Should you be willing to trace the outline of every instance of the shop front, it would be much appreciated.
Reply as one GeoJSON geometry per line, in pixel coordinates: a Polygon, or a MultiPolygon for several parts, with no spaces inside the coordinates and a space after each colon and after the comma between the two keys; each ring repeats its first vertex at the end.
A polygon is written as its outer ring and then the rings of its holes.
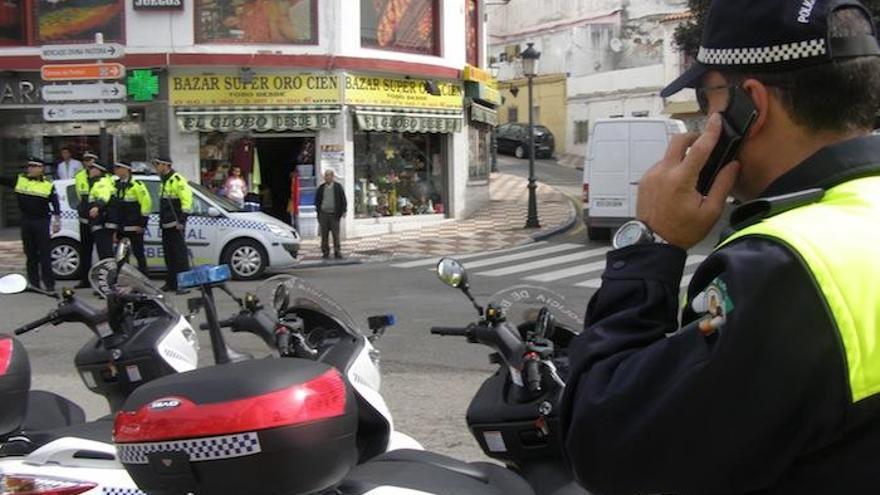
{"type": "Polygon", "coordinates": [[[463,71],[463,76],[465,87],[465,103],[468,119],[468,175],[467,212],[469,213],[488,205],[490,196],[489,187],[489,175],[491,171],[492,148],[495,129],[498,123],[497,106],[502,103],[496,80],[488,72],[467,64],[463,71]]]}
{"type": "Polygon", "coordinates": [[[347,74],[345,85],[345,101],[353,117],[354,155],[353,201],[355,235],[412,228],[443,220],[449,215],[450,179],[455,160],[451,145],[455,135],[463,130],[462,107],[462,88],[459,82],[433,81],[347,74]]]}
{"type": "Polygon", "coordinates": [[[341,90],[337,75],[321,73],[302,73],[273,70],[255,72],[230,70],[224,73],[173,73],[169,84],[171,101],[179,133],[185,136],[188,143],[197,142],[200,180],[204,186],[243,205],[246,199],[258,198],[262,211],[298,227],[304,236],[315,235],[316,228],[312,203],[318,181],[316,164],[318,147],[327,133],[334,134],[339,124],[341,109],[341,90]]]}
{"type": "MultiPolygon", "coordinates": [[[[43,117],[42,86],[48,84],[41,80],[39,73],[8,72],[0,75],[0,175],[11,176],[23,171],[23,166],[28,157],[36,156],[54,165],[60,161],[62,148],[67,148],[75,159],[80,159],[85,151],[100,152],[100,127],[98,122],[46,122],[43,117]]],[[[146,160],[148,155],[147,126],[152,113],[163,104],[131,102],[127,104],[128,111],[125,119],[106,122],[109,145],[110,160],[123,159],[136,162],[146,160]]],[[[19,210],[14,205],[14,195],[0,188],[0,227],[15,226],[19,221],[19,210]]],[[[49,166],[48,173],[54,173],[54,166],[49,166]]]]}

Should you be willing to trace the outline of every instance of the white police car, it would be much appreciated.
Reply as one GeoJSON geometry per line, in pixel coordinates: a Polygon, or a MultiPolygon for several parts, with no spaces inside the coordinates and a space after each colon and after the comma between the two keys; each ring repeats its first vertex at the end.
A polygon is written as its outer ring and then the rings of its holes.
{"type": "MultiPolygon", "coordinates": [[[[250,280],[258,278],[268,269],[276,270],[292,266],[296,263],[301,236],[292,227],[264,213],[242,211],[233,203],[217,195],[200,185],[190,182],[193,192],[193,210],[188,219],[185,238],[195,265],[210,264],[228,264],[235,279],[250,280]]],[[[78,199],[73,179],[54,181],[62,209],[62,228],[52,239],[52,265],[55,276],[60,279],[77,279],[81,269],[79,250],[79,226],[77,214],[78,199]]],[[[159,222],[159,199],[160,178],[155,175],[136,175],[135,177],[146,185],[152,197],[153,209],[145,235],[145,249],[150,270],[163,271],[165,267],[159,222]]]]}

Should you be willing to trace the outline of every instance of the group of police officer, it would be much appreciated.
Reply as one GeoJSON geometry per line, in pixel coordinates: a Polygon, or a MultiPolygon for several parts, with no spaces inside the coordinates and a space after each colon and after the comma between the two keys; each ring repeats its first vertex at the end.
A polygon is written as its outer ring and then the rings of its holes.
{"type": "MultiPolygon", "coordinates": [[[[76,288],[90,287],[88,275],[92,262],[92,250],[96,250],[99,259],[114,257],[114,242],[124,238],[130,239],[133,254],[141,271],[146,274],[148,269],[144,244],[144,236],[153,206],[151,195],[143,182],[133,178],[133,170],[130,162],[116,161],[112,168],[102,165],[94,153],[84,152],[83,157],[83,168],[76,173],[74,180],[78,203],[77,209],[80,234],[80,281],[76,288]]],[[[0,184],[14,189],[22,216],[21,232],[24,251],[27,258],[27,275],[30,285],[52,292],[56,291],[51,256],[51,235],[60,231],[61,211],[57,193],[51,178],[45,174],[46,162],[32,157],[27,163],[27,171],[16,178],[0,178],[0,184]]],[[[192,191],[186,179],[174,170],[172,161],[167,158],[155,158],[153,164],[161,179],[159,196],[161,233],[167,276],[162,291],[177,291],[177,273],[189,270],[189,259],[184,233],[188,213],[192,206],[192,191]]]]}

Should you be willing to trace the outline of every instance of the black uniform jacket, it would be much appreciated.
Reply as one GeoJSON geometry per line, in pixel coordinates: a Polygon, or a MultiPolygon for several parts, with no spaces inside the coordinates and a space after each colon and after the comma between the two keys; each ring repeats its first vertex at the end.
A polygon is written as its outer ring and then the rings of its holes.
{"type": "MultiPolygon", "coordinates": [[[[49,219],[51,215],[60,215],[61,211],[57,194],[53,185],[50,196],[46,198],[21,194],[16,194],[18,205],[24,219],[29,220],[36,220],[49,219]]],[[[12,178],[4,177],[0,177],[0,185],[15,189],[18,177],[12,178]]],[[[47,176],[41,180],[52,181],[47,176]]]]}
{"type": "MultiPolygon", "coordinates": [[[[697,270],[687,292],[689,301],[712,285],[725,297],[726,322],[714,334],[697,331],[701,317],[689,304],[679,321],[679,286],[686,257],[685,250],[666,245],[633,246],[608,253],[602,286],[588,304],[586,330],[571,344],[571,371],[562,408],[564,444],[569,461],[581,483],[594,494],[880,494],[880,395],[851,403],[845,351],[832,317],[809,271],[796,254],[774,240],[747,237],[734,241],[709,256],[697,270]]],[[[880,174],[880,137],[862,137],[825,148],[773,183],[762,197],[776,196],[815,188],[827,188],[858,177],[880,174]]],[[[742,206],[732,218],[742,217],[742,206]]]]}

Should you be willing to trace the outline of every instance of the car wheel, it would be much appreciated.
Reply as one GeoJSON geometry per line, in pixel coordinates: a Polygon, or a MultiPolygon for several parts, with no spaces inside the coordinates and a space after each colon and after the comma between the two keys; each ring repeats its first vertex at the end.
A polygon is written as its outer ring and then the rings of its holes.
{"type": "Polygon", "coordinates": [[[254,280],[262,276],[266,269],[268,264],[268,256],[264,248],[258,242],[251,239],[241,239],[233,241],[224,251],[221,263],[229,265],[232,276],[237,280],[254,280]]]}
{"type": "Polygon", "coordinates": [[[53,274],[56,279],[63,280],[74,280],[80,277],[81,266],[80,247],[78,242],[68,238],[58,238],[52,240],[50,252],[53,274]]]}
{"type": "Polygon", "coordinates": [[[606,227],[605,228],[595,227],[588,227],[588,238],[592,241],[596,241],[609,240],[611,236],[611,229],[606,227]]]}
{"type": "Polygon", "coordinates": [[[525,158],[526,154],[525,149],[523,145],[518,145],[515,149],[514,154],[516,158],[521,158],[519,159],[525,158]]]}

